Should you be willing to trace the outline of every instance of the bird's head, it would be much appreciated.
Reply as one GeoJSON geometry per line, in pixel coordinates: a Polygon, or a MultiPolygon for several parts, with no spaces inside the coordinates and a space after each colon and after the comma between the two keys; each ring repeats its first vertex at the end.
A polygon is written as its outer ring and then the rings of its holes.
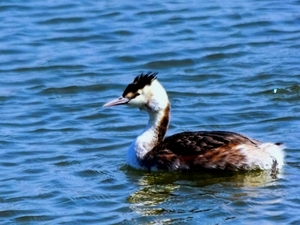
{"type": "Polygon", "coordinates": [[[142,110],[145,110],[149,112],[156,112],[161,110],[168,106],[169,103],[167,94],[165,90],[162,86],[157,80],[156,73],[147,72],[149,73],[143,74],[143,73],[135,78],[133,82],[128,85],[125,89],[121,97],[108,102],[102,106],[107,107],[127,104],[125,105],[136,107],[142,110]]]}

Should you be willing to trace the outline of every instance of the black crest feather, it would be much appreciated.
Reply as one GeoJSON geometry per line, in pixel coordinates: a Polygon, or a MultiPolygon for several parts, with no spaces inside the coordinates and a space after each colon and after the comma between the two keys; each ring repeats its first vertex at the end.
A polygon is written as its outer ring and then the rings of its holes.
{"type": "Polygon", "coordinates": [[[149,73],[143,74],[143,73],[135,78],[133,82],[134,83],[139,85],[143,87],[147,85],[150,85],[153,80],[156,79],[156,75],[158,74],[157,72],[153,73],[151,72],[147,72],[149,73]]]}
{"type": "Polygon", "coordinates": [[[130,92],[135,93],[140,89],[144,88],[146,85],[150,85],[157,77],[156,77],[158,73],[157,72],[151,73],[153,72],[148,72],[145,74],[143,73],[138,76],[134,79],[133,83],[129,84],[124,91],[122,96],[124,97],[130,92]]]}

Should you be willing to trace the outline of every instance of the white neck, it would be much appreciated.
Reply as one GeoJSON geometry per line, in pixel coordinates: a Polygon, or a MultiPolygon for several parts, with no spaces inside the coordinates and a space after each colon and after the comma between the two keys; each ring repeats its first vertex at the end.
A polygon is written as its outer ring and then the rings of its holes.
{"type": "MultiPolygon", "coordinates": [[[[127,163],[131,166],[136,168],[140,168],[139,160],[140,162],[147,153],[153,149],[160,141],[162,141],[168,128],[169,123],[170,111],[170,104],[166,92],[162,89],[164,91],[156,92],[152,90],[152,93],[159,93],[159,96],[152,94],[152,97],[148,104],[142,109],[147,111],[149,116],[149,120],[147,125],[145,129],[135,140],[131,145],[128,151],[127,156],[127,163]]],[[[156,82],[154,87],[158,88],[162,88],[160,84],[156,82]]]]}

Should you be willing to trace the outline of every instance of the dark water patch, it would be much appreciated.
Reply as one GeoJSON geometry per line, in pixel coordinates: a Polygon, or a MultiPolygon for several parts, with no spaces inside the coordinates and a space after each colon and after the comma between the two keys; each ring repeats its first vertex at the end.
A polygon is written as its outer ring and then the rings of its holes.
{"type": "Polygon", "coordinates": [[[61,167],[66,167],[75,165],[80,164],[80,162],[76,160],[73,160],[69,161],[62,161],[55,163],[56,166],[61,167]]]}
{"type": "Polygon", "coordinates": [[[206,60],[221,60],[226,59],[226,60],[234,58],[241,57],[244,55],[249,55],[245,52],[238,51],[240,52],[222,53],[218,53],[206,55],[204,58],[206,60]]]}
{"type": "MultiPolygon", "coordinates": [[[[99,39],[99,35],[95,34],[89,34],[85,35],[80,35],[79,37],[77,34],[75,38],[73,34],[72,36],[68,35],[59,36],[53,37],[42,41],[47,41],[55,43],[56,42],[67,43],[65,42],[72,43],[81,43],[87,41],[97,40],[99,39]]],[[[71,58],[71,56],[66,56],[66,58],[71,58]]]]}
{"type": "Polygon", "coordinates": [[[230,43],[225,45],[225,44],[217,46],[210,46],[208,47],[204,46],[203,49],[204,50],[208,52],[215,51],[229,50],[234,49],[239,49],[244,47],[244,45],[235,43],[230,43]]]}
{"type": "Polygon", "coordinates": [[[46,222],[54,219],[56,218],[52,216],[40,215],[42,216],[34,215],[30,215],[26,216],[20,216],[15,218],[15,221],[18,222],[22,223],[35,222],[46,222]]]}
{"type": "Polygon", "coordinates": [[[122,15],[122,13],[117,11],[113,12],[109,12],[105,11],[106,12],[102,12],[101,17],[107,18],[105,17],[109,18],[113,18],[118,17],[122,15]]]}
{"type": "Polygon", "coordinates": [[[133,56],[119,56],[118,60],[123,61],[121,62],[130,63],[138,61],[137,60],[137,58],[133,56]]]}
{"type": "Polygon", "coordinates": [[[264,41],[254,42],[248,42],[247,45],[255,47],[266,47],[270,45],[271,46],[277,44],[279,44],[271,40],[268,41],[264,41]]]}
{"type": "Polygon", "coordinates": [[[41,94],[55,94],[53,93],[58,94],[73,94],[79,92],[80,92],[81,87],[77,86],[67,86],[69,87],[55,88],[47,88],[42,91],[41,94]]]}
{"type": "Polygon", "coordinates": [[[85,19],[81,17],[66,17],[62,18],[56,18],[43,21],[38,22],[39,24],[44,25],[51,25],[53,24],[58,25],[62,23],[72,24],[73,23],[79,23],[84,21],[85,19]]]}
{"type": "Polygon", "coordinates": [[[193,60],[189,59],[182,59],[180,60],[176,60],[160,61],[156,61],[150,62],[145,65],[146,68],[159,69],[161,69],[167,67],[175,67],[173,66],[180,67],[186,67],[194,64],[193,60]]]}
{"type": "Polygon", "coordinates": [[[66,70],[64,71],[73,70],[80,70],[84,68],[84,66],[80,65],[50,65],[48,66],[42,66],[24,67],[23,66],[19,67],[11,68],[3,70],[0,70],[0,72],[20,72],[18,73],[27,72],[36,72],[51,71],[56,70],[61,71],[66,70]]]}
{"type": "Polygon", "coordinates": [[[1,209],[0,213],[1,217],[5,218],[6,217],[15,217],[17,215],[24,214],[28,214],[32,211],[28,210],[4,210],[2,211],[1,209]]]}
{"type": "Polygon", "coordinates": [[[238,24],[237,24],[233,27],[242,28],[249,28],[253,27],[255,29],[259,28],[257,27],[267,26],[271,26],[272,24],[272,22],[270,21],[263,21],[259,20],[261,21],[253,21],[245,22],[238,24]]]}
{"type": "Polygon", "coordinates": [[[299,100],[300,94],[300,86],[297,84],[292,85],[292,86],[284,88],[278,88],[276,87],[272,89],[262,91],[257,93],[253,93],[254,96],[268,96],[272,101],[277,102],[287,103],[290,102],[290,103],[295,102],[295,103],[299,100]]]}
{"type": "Polygon", "coordinates": [[[119,31],[115,31],[116,36],[117,35],[124,36],[130,36],[134,35],[134,33],[127,30],[117,30],[119,31]]]}
{"type": "Polygon", "coordinates": [[[9,4],[1,5],[0,7],[0,11],[15,11],[15,10],[17,11],[22,10],[20,11],[25,10],[23,11],[31,10],[32,8],[28,6],[24,5],[16,4],[7,3],[9,4]]]}
{"type": "Polygon", "coordinates": [[[83,170],[85,171],[81,171],[77,173],[79,176],[85,177],[89,177],[93,176],[92,177],[101,175],[102,173],[101,171],[89,170],[83,170]]]}

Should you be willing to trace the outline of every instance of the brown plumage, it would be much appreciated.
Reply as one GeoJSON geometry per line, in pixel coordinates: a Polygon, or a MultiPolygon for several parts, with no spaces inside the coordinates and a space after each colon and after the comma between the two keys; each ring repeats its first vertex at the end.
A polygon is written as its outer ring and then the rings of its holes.
{"type": "Polygon", "coordinates": [[[236,169],[247,169],[247,164],[244,164],[245,156],[241,155],[237,146],[247,143],[256,147],[260,144],[259,142],[248,138],[242,135],[236,133],[223,131],[201,131],[197,132],[189,132],[179,133],[168,137],[159,143],[150,151],[146,154],[141,164],[150,170],[153,166],[163,170],[172,170],[177,169],[178,165],[182,169],[225,169],[229,170],[236,169]]]}

